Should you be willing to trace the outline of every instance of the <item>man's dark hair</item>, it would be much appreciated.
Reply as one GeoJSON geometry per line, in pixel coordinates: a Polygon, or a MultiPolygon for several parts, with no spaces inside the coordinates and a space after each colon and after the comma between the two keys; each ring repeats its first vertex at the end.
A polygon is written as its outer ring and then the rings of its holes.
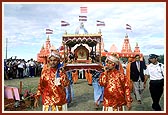
{"type": "Polygon", "coordinates": [[[136,53],[135,58],[138,56],[141,57],[139,56],[141,55],[137,54],[136,53]]]}

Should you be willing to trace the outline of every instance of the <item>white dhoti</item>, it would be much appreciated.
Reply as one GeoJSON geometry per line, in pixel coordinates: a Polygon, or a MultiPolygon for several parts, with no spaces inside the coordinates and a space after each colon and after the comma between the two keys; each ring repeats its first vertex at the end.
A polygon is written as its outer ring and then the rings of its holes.
{"type": "Polygon", "coordinates": [[[56,106],[52,105],[54,106],[48,105],[50,106],[46,105],[43,105],[42,111],[67,111],[67,103],[61,106],[56,106]]]}
{"type": "Polygon", "coordinates": [[[110,107],[104,107],[104,105],[102,111],[125,111],[125,109],[126,111],[125,106],[121,106],[116,108],[110,107]]]}

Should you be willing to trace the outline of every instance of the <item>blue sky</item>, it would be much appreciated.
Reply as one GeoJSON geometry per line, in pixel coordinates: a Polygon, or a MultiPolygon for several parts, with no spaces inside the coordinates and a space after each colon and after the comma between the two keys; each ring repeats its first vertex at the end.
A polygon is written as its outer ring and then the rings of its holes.
{"type": "Polygon", "coordinates": [[[31,58],[35,60],[37,59],[37,53],[39,53],[42,46],[45,42],[48,35],[47,36],[45,32],[46,28],[53,29],[53,34],[49,35],[50,37],[51,44],[58,48],[61,44],[62,40],[62,36],[65,30],[70,34],[74,34],[76,29],[80,25],[79,19],[79,15],[87,15],[87,22],[84,22],[85,29],[90,33],[97,33],[99,29],[101,29],[104,42],[105,49],[109,51],[111,46],[115,44],[120,53],[123,44],[126,33],[128,34],[132,50],[133,51],[137,42],[139,46],[142,54],[147,55],[153,53],[160,55],[164,54],[166,47],[166,2],[117,2],[102,3],[92,2],[86,3],[82,2],[64,3],[39,2],[35,3],[23,3],[19,2],[13,3],[3,2],[2,10],[3,12],[2,16],[3,30],[3,44],[2,48],[3,52],[3,58],[6,58],[6,38],[8,38],[7,51],[7,57],[17,56],[19,58],[27,60],[31,58]],[[105,27],[96,27],[96,20],[105,21],[105,27]],[[87,14],[81,14],[80,12],[80,6],[87,6],[87,14]],[[67,21],[71,25],[66,27],[61,27],[61,20],[67,21]],[[131,25],[132,31],[126,31],[126,24],[131,25]]]}

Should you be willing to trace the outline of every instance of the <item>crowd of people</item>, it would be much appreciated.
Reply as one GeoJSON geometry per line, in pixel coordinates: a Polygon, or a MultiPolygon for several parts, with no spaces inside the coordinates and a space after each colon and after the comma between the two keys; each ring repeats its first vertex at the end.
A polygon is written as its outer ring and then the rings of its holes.
{"type": "Polygon", "coordinates": [[[162,109],[159,103],[161,97],[163,93],[164,87],[164,65],[158,62],[158,55],[153,54],[149,55],[149,63],[150,64],[146,65],[143,59],[142,61],[140,55],[136,55],[136,56],[132,58],[128,58],[127,63],[124,59],[123,64],[115,54],[111,54],[107,56],[104,64],[102,64],[102,69],[101,71],[90,69],[92,68],[77,70],[70,70],[68,71],[64,70],[64,63],[59,54],[58,50],[51,50],[51,52],[47,59],[48,59],[48,63],[44,65],[42,63],[38,63],[32,59],[31,59],[26,62],[25,60],[17,59],[12,60],[10,59],[4,62],[5,79],[11,79],[28,77],[41,76],[39,80],[37,91],[35,97],[34,107],[38,107],[39,101],[42,95],[42,103],[43,107],[42,111],[68,111],[69,104],[73,101],[74,98],[73,85],[77,83],[79,78],[83,79],[85,78],[90,86],[93,86],[94,92],[94,100],[95,108],[98,109],[101,103],[103,106],[102,111],[120,111],[131,110],[131,106],[133,101],[137,102],[139,104],[143,104],[143,92],[146,87],[147,80],[150,79],[149,85],[149,89],[151,96],[153,102],[151,106],[155,111],[161,111],[162,109]],[[131,93],[133,93],[136,100],[131,97],[131,93]]]}
{"type": "Polygon", "coordinates": [[[120,111],[131,110],[131,105],[133,101],[137,101],[138,104],[143,104],[142,102],[143,100],[142,95],[146,85],[148,78],[150,78],[150,91],[153,102],[151,106],[155,111],[160,111],[162,110],[159,104],[159,101],[163,93],[163,88],[164,84],[163,83],[164,79],[163,75],[164,71],[164,65],[157,61],[158,56],[154,54],[149,56],[149,60],[151,63],[147,66],[144,61],[145,60],[140,60],[140,55],[137,55],[133,58],[129,58],[127,63],[123,65],[115,54],[108,55],[105,61],[105,66],[102,66],[102,71],[94,70],[93,69],[73,70],[68,71],[64,70],[64,65],[58,52],[53,50],[51,54],[49,55],[48,60],[49,64],[45,65],[42,71],[41,76],[38,87],[38,90],[36,94],[36,99],[34,105],[36,108],[38,105],[39,97],[42,96],[43,111],[68,111],[69,104],[73,101],[74,95],[73,89],[73,85],[77,83],[79,78],[84,78],[88,81],[88,85],[93,86],[94,92],[94,97],[95,107],[98,108],[100,104],[104,105],[102,111],[120,111]],[[160,93],[156,93],[153,89],[157,87],[160,93]],[[134,93],[136,100],[131,97],[131,93],[134,93]],[[156,71],[153,70],[156,69],[156,71]]]}
{"type": "Polygon", "coordinates": [[[38,62],[34,60],[31,58],[30,60],[26,61],[24,60],[26,59],[18,59],[14,58],[16,59],[8,58],[10,59],[5,59],[4,62],[4,78],[5,80],[20,79],[27,77],[31,77],[40,76],[41,74],[42,69],[44,64],[40,62],[38,62]]]}

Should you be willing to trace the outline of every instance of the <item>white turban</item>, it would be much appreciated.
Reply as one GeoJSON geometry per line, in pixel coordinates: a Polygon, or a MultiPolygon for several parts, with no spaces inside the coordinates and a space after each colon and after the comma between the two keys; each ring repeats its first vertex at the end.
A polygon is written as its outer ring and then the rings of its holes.
{"type": "Polygon", "coordinates": [[[114,56],[110,55],[111,56],[107,56],[106,61],[109,60],[113,62],[118,65],[119,60],[117,60],[119,59],[114,56]]]}
{"type": "Polygon", "coordinates": [[[60,56],[58,52],[56,51],[51,51],[51,52],[48,58],[51,58],[49,57],[53,56],[60,59],[60,56]]]}

